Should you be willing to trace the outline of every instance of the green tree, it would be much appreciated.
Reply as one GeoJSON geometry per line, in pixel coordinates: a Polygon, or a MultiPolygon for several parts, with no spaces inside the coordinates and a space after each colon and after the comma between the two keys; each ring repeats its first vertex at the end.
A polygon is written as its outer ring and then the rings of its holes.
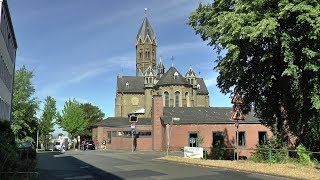
{"type": "Polygon", "coordinates": [[[196,11],[191,14],[188,22],[201,37],[220,54],[215,68],[219,73],[217,80],[217,85],[224,94],[230,93],[235,87],[240,88],[246,103],[244,110],[248,111],[253,103],[256,114],[264,124],[268,125],[273,131],[276,137],[287,143],[289,132],[297,137],[296,146],[300,143],[308,144],[308,148],[319,151],[320,137],[320,78],[319,74],[320,62],[320,2],[316,0],[297,0],[293,1],[283,0],[264,0],[256,1],[240,0],[236,1],[230,0],[216,0],[211,4],[200,4],[196,11]]]}
{"type": "Polygon", "coordinates": [[[90,103],[84,103],[80,105],[83,110],[84,114],[84,118],[88,123],[88,127],[87,127],[82,135],[82,136],[91,137],[92,135],[92,126],[101,121],[104,119],[105,115],[99,108],[100,107],[95,106],[90,103]]]}
{"type": "Polygon", "coordinates": [[[28,141],[35,142],[36,133],[38,126],[36,115],[36,112],[38,108],[39,103],[34,96],[35,90],[32,80],[34,76],[32,71],[27,70],[25,66],[23,66],[15,72],[14,83],[13,95],[12,114],[13,115],[12,120],[13,121],[11,127],[15,136],[17,141],[28,141]]]}
{"type": "Polygon", "coordinates": [[[66,102],[65,103],[64,108],[62,111],[61,116],[59,112],[58,114],[57,121],[65,131],[67,131],[71,136],[76,138],[78,136],[82,134],[88,126],[88,122],[85,119],[83,110],[80,105],[81,104],[74,99],[66,102]]]}
{"type": "Polygon", "coordinates": [[[46,96],[44,107],[42,115],[40,119],[41,120],[39,125],[40,127],[40,138],[41,142],[45,144],[45,149],[48,149],[48,144],[50,140],[49,136],[54,130],[54,124],[55,126],[54,119],[56,118],[57,112],[56,103],[55,99],[50,96],[46,96]]]}

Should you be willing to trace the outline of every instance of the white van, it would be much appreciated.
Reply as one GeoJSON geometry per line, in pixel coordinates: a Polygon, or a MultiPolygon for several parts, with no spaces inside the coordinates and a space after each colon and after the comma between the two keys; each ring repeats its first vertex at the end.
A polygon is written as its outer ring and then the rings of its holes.
{"type": "Polygon", "coordinates": [[[54,150],[59,150],[60,152],[62,145],[63,144],[59,141],[56,141],[54,145],[54,150]]]}

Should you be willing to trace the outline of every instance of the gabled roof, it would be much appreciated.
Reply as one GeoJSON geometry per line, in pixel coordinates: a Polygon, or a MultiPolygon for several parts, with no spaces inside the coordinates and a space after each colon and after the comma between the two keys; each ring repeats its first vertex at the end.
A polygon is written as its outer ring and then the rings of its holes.
{"type": "Polygon", "coordinates": [[[144,77],[138,76],[123,76],[119,77],[118,75],[117,80],[117,93],[131,93],[136,94],[134,93],[143,94],[144,92],[144,77]],[[126,82],[129,85],[127,86],[126,87],[126,82]]]}
{"type": "Polygon", "coordinates": [[[156,85],[156,86],[169,85],[190,85],[190,83],[180,74],[176,68],[172,67],[170,67],[170,68],[159,80],[156,85]],[[175,72],[176,73],[178,74],[177,78],[174,77],[175,72]]]}
{"type": "Polygon", "coordinates": [[[188,71],[185,76],[186,77],[196,77],[196,73],[193,71],[191,67],[190,67],[188,71]]]}
{"type": "Polygon", "coordinates": [[[144,76],[155,76],[156,74],[155,70],[151,68],[153,67],[149,66],[145,71],[144,74],[144,76]]]}
{"type": "Polygon", "coordinates": [[[147,36],[148,35],[151,40],[155,39],[155,36],[152,28],[149,22],[147,17],[145,17],[141,26],[136,37],[136,41],[137,39],[138,41],[139,37],[144,41],[147,36]]]}
{"type": "Polygon", "coordinates": [[[209,93],[204,81],[203,78],[197,78],[197,82],[199,85],[197,88],[197,94],[202,95],[208,95],[209,93]]]}
{"type": "MultiPolygon", "coordinates": [[[[129,118],[123,117],[108,117],[108,118],[99,122],[92,127],[130,127],[130,123],[128,119],[129,118]]],[[[136,122],[136,125],[151,125],[151,118],[138,118],[138,122],[136,122]]]]}
{"type": "MultiPolygon", "coordinates": [[[[178,118],[181,120],[173,122],[176,124],[234,124],[235,122],[231,120],[230,121],[233,110],[233,108],[225,107],[164,107],[164,116],[160,118],[163,120],[165,124],[171,123],[171,121],[173,117],[178,118]]],[[[246,124],[255,123],[260,123],[259,119],[255,117],[253,113],[249,113],[249,114],[245,116],[245,120],[243,121],[239,121],[239,123],[248,123],[246,124]]]]}

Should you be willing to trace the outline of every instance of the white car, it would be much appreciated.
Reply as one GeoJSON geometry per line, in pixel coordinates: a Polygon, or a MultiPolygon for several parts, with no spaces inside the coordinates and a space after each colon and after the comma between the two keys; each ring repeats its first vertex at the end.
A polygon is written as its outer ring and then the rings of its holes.
{"type": "Polygon", "coordinates": [[[54,150],[61,150],[62,144],[63,143],[56,141],[58,142],[55,142],[54,146],[54,150]]]}

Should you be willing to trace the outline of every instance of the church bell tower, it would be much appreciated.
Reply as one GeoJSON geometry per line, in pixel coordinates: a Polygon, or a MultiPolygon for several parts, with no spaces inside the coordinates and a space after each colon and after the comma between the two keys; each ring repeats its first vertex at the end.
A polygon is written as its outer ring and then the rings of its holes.
{"type": "Polygon", "coordinates": [[[157,44],[155,35],[147,17],[146,15],[136,37],[136,76],[138,76],[145,73],[145,72],[150,65],[154,71],[156,68],[156,50],[157,44]]]}

